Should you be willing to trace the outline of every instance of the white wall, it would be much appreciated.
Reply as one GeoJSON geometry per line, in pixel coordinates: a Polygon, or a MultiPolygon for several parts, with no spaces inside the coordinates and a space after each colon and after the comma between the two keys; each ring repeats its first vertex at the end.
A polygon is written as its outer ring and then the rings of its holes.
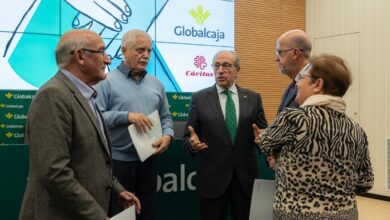
{"type": "Polygon", "coordinates": [[[328,53],[338,55],[347,61],[353,73],[354,82],[352,86],[346,95],[347,107],[347,113],[363,127],[368,136],[371,159],[374,170],[375,180],[374,188],[369,192],[390,197],[390,191],[386,190],[390,165],[387,165],[386,161],[389,154],[386,154],[386,138],[390,136],[390,20],[390,0],[306,0],[306,29],[313,41],[313,54],[328,53]]]}

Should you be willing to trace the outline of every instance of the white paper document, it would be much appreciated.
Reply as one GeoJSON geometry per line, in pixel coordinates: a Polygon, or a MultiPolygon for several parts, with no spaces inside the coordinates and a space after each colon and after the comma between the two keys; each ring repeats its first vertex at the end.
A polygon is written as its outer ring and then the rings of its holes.
{"type": "Polygon", "coordinates": [[[132,205],[132,206],[124,210],[111,218],[109,219],[114,220],[136,220],[135,207],[135,205],[132,205]]]}
{"type": "Polygon", "coordinates": [[[253,188],[251,205],[250,214],[250,220],[272,220],[273,218],[273,205],[275,194],[275,180],[255,179],[254,185],[253,188]]]}
{"type": "Polygon", "coordinates": [[[131,124],[128,128],[128,130],[139,157],[142,162],[146,160],[149,157],[155,152],[155,148],[152,147],[152,143],[153,143],[162,137],[162,131],[161,124],[158,112],[157,113],[157,110],[147,116],[152,121],[153,127],[145,133],[139,132],[134,124],[131,124]]]}

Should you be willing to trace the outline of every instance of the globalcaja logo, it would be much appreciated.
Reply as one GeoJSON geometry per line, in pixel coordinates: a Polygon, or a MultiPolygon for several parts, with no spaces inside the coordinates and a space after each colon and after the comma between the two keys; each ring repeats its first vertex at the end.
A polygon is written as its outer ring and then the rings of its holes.
{"type": "Polygon", "coordinates": [[[13,95],[11,92],[9,92],[5,94],[6,98],[10,99],[11,97],[12,99],[13,95]]]}
{"type": "Polygon", "coordinates": [[[187,75],[185,76],[198,77],[213,77],[214,75],[214,73],[212,72],[207,72],[203,70],[207,67],[207,62],[204,56],[197,55],[194,59],[194,66],[199,70],[187,70],[185,74],[187,75]]]}
{"type": "Polygon", "coordinates": [[[12,138],[14,134],[8,131],[7,133],[4,134],[9,138],[12,138]]]}
{"type": "Polygon", "coordinates": [[[8,119],[14,118],[15,119],[19,120],[23,120],[27,119],[27,115],[23,114],[11,114],[9,111],[6,115],[5,113],[5,117],[8,119]]]}
{"type": "Polygon", "coordinates": [[[13,115],[14,114],[12,114],[8,112],[5,116],[7,119],[11,119],[13,115]]]}
{"type": "Polygon", "coordinates": [[[193,9],[189,10],[190,15],[194,18],[197,24],[202,25],[203,25],[205,21],[211,14],[207,9],[205,12],[202,5],[197,5],[197,9],[196,11],[193,9]]]}
{"type": "Polygon", "coordinates": [[[9,139],[12,138],[16,138],[21,139],[19,138],[24,138],[24,133],[13,133],[9,131],[6,133],[5,132],[5,136],[9,138],[9,139]]]}
{"type": "MultiPolygon", "coordinates": [[[[219,30],[220,29],[214,30],[210,30],[205,27],[204,28],[188,27],[187,27],[183,25],[179,25],[174,28],[174,34],[178,36],[184,37],[203,38],[215,40],[217,42],[225,39],[225,34],[224,32],[219,30]]],[[[189,10],[189,13],[198,25],[203,25],[207,19],[211,16],[211,13],[207,9],[206,11],[202,5],[198,5],[197,4],[196,9],[193,9],[189,10]]]]}

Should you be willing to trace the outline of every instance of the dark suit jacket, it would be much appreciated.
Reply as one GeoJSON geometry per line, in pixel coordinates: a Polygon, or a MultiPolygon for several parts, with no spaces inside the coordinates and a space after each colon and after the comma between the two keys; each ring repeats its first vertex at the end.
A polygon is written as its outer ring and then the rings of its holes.
{"type": "MultiPolygon", "coordinates": [[[[95,115],[85,99],[76,87],[62,72],[58,72],[55,76],[46,83],[37,93],[29,109],[26,128],[26,141],[29,145],[29,174],[25,193],[20,213],[19,219],[34,220],[52,219],[70,220],[81,219],[101,220],[105,219],[112,191],[118,193],[124,189],[112,175],[110,149],[104,141],[95,115]]],[[[107,142],[111,143],[106,129],[107,142]]]]}
{"type": "Polygon", "coordinates": [[[252,128],[252,123],[256,123],[260,128],[265,128],[267,124],[264,113],[260,95],[254,92],[237,86],[239,101],[239,117],[234,144],[230,139],[220,104],[216,86],[214,86],[204,89],[193,94],[189,114],[189,119],[186,125],[183,138],[183,145],[187,153],[194,157],[198,155],[197,187],[197,191],[201,197],[210,198],[220,197],[226,190],[235,169],[239,180],[246,194],[251,195],[254,180],[258,175],[258,166],[255,153],[254,135],[252,128]],[[209,146],[206,150],[196,153],[190,150],[191,146],[189,142],[190,135],[188,129],[189,125],[193,126],[194,130],[198,134],[200,141],[205,143],[209,146]]]}
{"type": "Polygon", "coordinates": [[[290,83],[284,92],[281,102],[278,109],[278,113],[282,112],[285,108],[289,107],[290,108],[297,108],[300,106],[295,102],[295,98],[297,94],[297,87],[295,82],[294,81],[290,83]]]}

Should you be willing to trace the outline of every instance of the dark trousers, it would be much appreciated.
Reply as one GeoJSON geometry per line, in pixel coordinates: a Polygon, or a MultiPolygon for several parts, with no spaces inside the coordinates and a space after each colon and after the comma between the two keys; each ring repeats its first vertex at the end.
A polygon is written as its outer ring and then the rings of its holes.
{"type": "MultiPolygon", "coordinates": [[[[123,161],[113,160],[113,173],[117,178],[121,184],[125,187],[125,189],[135,194],[139,199],[141,203],[141,214],[137,216],[137,220],[156,220],[156,206],[157,192],[156,194],[157,184],[156,157],[152,156],[143,162],[137,161],[123,161]]],[[[111,208],[110,213],[114,215],[122,211],[123,207],[118,203],[117,197],[111,204],[111,208]]]]}
{"type": "Polygon", "coordinates": [[[234,172],[228,188],[221,197],[215,198],[200,198],[199,200],[202,220],[226,220],[229,206],[230,206],[230,215],[232,220],[249,220],[249,215],[250,209],[251,197],[245,194],[240,184],[236,174],[234,172]]]}

